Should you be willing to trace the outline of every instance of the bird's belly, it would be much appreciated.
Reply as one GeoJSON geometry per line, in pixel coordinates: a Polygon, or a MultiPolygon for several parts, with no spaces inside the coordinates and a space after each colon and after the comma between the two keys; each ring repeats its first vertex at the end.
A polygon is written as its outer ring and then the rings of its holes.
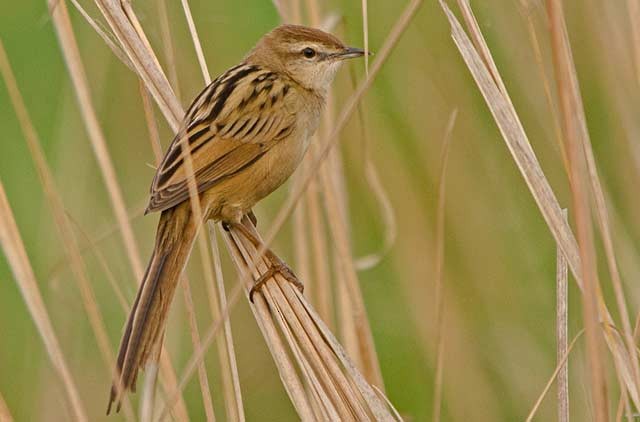
{"type": "Polygon", "coordinates": [[[301,136],[291,137],[276,145],[261,159],[262,163],[256,169],[256,179],[255,202],[259,201],[274,191],[284,183],[294,173],[301,161],[306,150],[308,138],[305,133],[305,136],[301,136]]]}
{"type": "Polygon", "coordinates": [[[280,187],[292,174],[298,166],[304,155],[308,142],[308,138],[305,132],[299,136],[291,136],[275,145],[269,150],[247,170],[224,182],[213,189],[215,192],[207,192],[214,204],[212,211],[214,219],[226,221],[235,219],[246,213],[259,201],[280,187]]]}

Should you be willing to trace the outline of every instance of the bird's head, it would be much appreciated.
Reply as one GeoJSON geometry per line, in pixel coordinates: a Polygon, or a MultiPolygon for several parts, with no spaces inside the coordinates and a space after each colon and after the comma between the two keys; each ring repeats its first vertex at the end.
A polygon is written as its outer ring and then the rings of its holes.
{"type": "Polygon", "coordinates": [[[338,69],[344,60],[364,56],[364,50],[345,46],[337,37],[318,29],[296,25],[285,24],[277,27],[265,35],[257,44],[247,58],[248,62],[269,66],[275,70],[284,72],[299,84],[308,89],[323,91],[327,89],[332,81],[338,69]]]}

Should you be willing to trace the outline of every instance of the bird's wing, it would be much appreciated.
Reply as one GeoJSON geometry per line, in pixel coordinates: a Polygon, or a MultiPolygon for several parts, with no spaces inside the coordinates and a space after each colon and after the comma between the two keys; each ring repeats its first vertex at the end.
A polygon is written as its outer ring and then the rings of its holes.
{"type": "Polygon", "coordinates": [[[203,192],[216,184],[238,173],[258,160],[275,144],[293,131],[296,117],[289,105],[295,93],[290,81],[284,77],[259,66],[243,64],[231,69],[212,82],[194,101],[187,111],[182,128],[171,144],[154,178],[151,188],[151,196],[147,212],[161,211],[172,207],[189,198],[189,178],[193,173],[198,192],[203,192]],[[184,162],[185,152],[190,153],[194,171],[188,172],[184,162]]]}

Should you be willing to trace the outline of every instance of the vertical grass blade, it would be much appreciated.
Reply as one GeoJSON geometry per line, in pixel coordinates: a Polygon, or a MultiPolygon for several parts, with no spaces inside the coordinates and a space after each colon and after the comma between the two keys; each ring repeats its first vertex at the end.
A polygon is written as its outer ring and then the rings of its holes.
{"type": "Polygon", "coordinates": [[[21,238],[2,183],[0,180],[0,243],[31,316],[45,345],[49,358],[63,385],[75,420],[84,422],[88,420],[85,409],[78,390],[70,372],[40,293],[38,285],[21,238]]]}
{"type": "MultiPolygon", "coordinates": [[[[568,348],[568,273],[567,264],[562,252],[558,247],[556,262],[556,346],[557,363],[559,366],[563,357],[567,354],[568,348]]],[[[569,422],[569,381],[568,362],[562,368],[558,374],[557,396],[558,410],[557,408],[558,422],[569,422]]],[[[566,210],[564,210],[565,217],[566,219],[566,210]]]]}

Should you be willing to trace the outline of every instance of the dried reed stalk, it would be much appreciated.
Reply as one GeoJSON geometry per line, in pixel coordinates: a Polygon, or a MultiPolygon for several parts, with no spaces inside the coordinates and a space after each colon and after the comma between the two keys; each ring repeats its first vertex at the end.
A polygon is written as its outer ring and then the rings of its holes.
{"type": "MultiPolygon", "coordinates": [[[[289,393],[299,414],[303,420],[336,420],[335,415],[341,420],[395,420],[385,403],[379,399],[375,392],[355,368],[333,336],[302,295],[279,275],[266,283],[263,295],[257,296],[255,305],[252,309],[272,351],[279,350],[274,356],[282,378],[293,377],[290,386],[306,390],[306,395],[292,389],[289,393]],[[286,339],[304,380],[299,380],[290,358],[280,359],[286,355],[282,349],[282,338],[286,339]],[[280,329],[279,335],[276,328],[280,329]]],[[[226,236],[231,245],[238,246],[231,249],[234,260],[245,263],[240,266],[246,268],[253,260],[257,251],[249,242],[233,233],[226,236]],[[231,244],[231,236],[235,237],[235,242],[231,244]]],[[[259,276],[260,272],[268,270],[267,262],[263,260],[254,274],[254,280],[259,276]]],[[[244,223],[257,236],[259,235],[245,219],[244,223]]]]}
{"type": "Polygon", "coordinates": [[[565,366],[570,354],[574,347],[577,341],[582,335],[584,333],[584,329],[579,331],[569,345],[565,354],[561,358],[557,364],[555,369],[540,395],[537,399],[534,405],[526,418],[526,422],[530,422],[532,421],[540,406],[553,384],[556,379],[565,366]]]}
{"type": "MultiPolygon", "coordinates": [[[[383,389],[383,384],[370,329],[357,279],[356,266],[351,249],[348,230],[346,195],[343,187],[344,179],[341,170],[341,154],[336,150],[331,153],[319,169],[319,177],[313,177],[310,183],[311,187],[305,193],[294,213],[294,238],[298,247],[307,237],[307,227],[313,243],[313,261],[316,278],[312,284],[321,315],[331,324],[333,317],[333,285],[348,283],[349,288],[338,290],[347,294],[343,303],[347,306],[346,310],[339,308],[344,320],[340,327],[343,338],[352,340],[345,343],[350,355],[370,382],[383,389]],[[328,252],[326,236],[328,230],[332,236],[335,247],[332,254],[328,252]],[[332,283],[329,276],[333,262],[337,283],[332,283]],[[303,220],[303,206],[309,217],[308,223],[303,220]]],[[[297,173],[291,194],[295,194],[302,180],[309,176],[312,161],[316,159],[321,150],[333,123],[335,111],[335,101],[331,92],[327,100],[327,106],[316,139],[311,145],[301,168],[297,173]]],[[[309,20],[312,26],[322,27],[319,4],[316,0],[307,0],[306,4],[309,11],[309,20]]],[[[302,270],[308,274],[308,251],[302,250],[297,255],[298,261],[303,263],[302,270]]],[[[332,31],[332,28],[323,27],[324,30],[332,31]]]]}
{"type": "MultiPolygon", "coordinates": [[[[141,81],[140,89],[145,117],[155,158],[155,162],[156,166],[160,165],[162,158],[161,146],[156,122],[148,92],[144,88],[141,81]]],[[[201,347],[200,339],[190,287],[189,281],[185,274],[180,284],[183,291],[183,297],[188,318],[192,342],[195,351],[201,347]]],[[[198,378],[206,416],[208,421],[214,421],[215,417],[212,400],[210,392],[208,377],[204,361],[198,364],[198,378]]],[[[208,260],[206,244],[204,250],[201,244],[199,249],[204,269],[204,275],[209,287],[212,283],[212,270],[208,260]]],[[[151,394],[147,397],[154,399],[155,395],[151,394]]],[[[149,408],[154,408],[150,404],[149,408]]],[[[204,240],[201,233],[200,237],[204,240]]]]}
{"type": "MultiPolygon", "coordinates": [[[[461,6],[477,48],[473,44],[445,3],[440,3],[451,25],[453,38],[487,103],[506,143],[534,198],[553,236],[563,253],[579,287],[584,291],[583,265],[578,245],[568,224],[563,218],[560,206],[539,164],[516,112],[513,106],[470,8],[465,0],[459,0],[461,6]]],[[[600,292],[596,289],[597,311],[605,338],[617,368],[617,374],[622,377],[632,399],[637,408],[640,403],[638,385],[635,380],[632,360],[619,333],[611,328],[615,326],[600,292]]]]}
{"type": "Polygon", "coordinates": [[[13,418],[7,405],[1,393],[0,394],[0,422],[13,422],[13,418]]]}
{"type": "Polygon", "coordinates": [[[75,420],[80,421],[88,421],[87,415],[78,390],[70,372],[40,293],[37,281],[21,238],[2,183],[0,180],[0,243],[31,316],[45,345],[47,353],[64,389],[75,420]]]}
{"type": "MultiPolygon", "coordinates": [[[[567,146],[566,148],[569,167],[570,181],[578,187],[583,179],[585,194],[583,206],[588,209],[590,203],[586,185],[590,186],[599,229],[602,239],[617,306],[622,324],[622,336],[626,344],[631,373],[629,374],[636,386],[640,386],[640,367],[629,316],[615,254],[610,227],[610,221],[603,189],[598,174],[587,126],[579,85],[573,60],[561,3],[557,1],[547,1],[547,8],[551,24],[552,44],[554,55],[554,65],[564,132],[567,146]],[[582,169],[578,166],[577,160],[583,161],[587,168],[582,169]],[[573,148],[578,157],[571,159],[573,148]],[[580,176],[578,171],[585,174],[580,176]]],[[[594,275],[594,289],[598,290],[595,262],[591,270],[594,275]]],[[[581,228],[577,214],[576,221],[579,244],[581,228]]],[[[594,300],[598,298],[602,302],[601,293],[594,291],[594,300]]],[[[591,223],[588,213],[585,218],[590,232],[591,223]]],[[[580,190],[574,188],[574,202],[578,200],[575,195],[580,190]]],[[[595,261],[595,253],[591,250],[591,259],[595,261]]],[[[630,393],[638,398],[638,391],[630,393]]],[[[594,249],[591,239],[589,248],[594,249]]],[[[594,302],[594,306],[603,305],[594,302]]],[[[590,235],[587,231],[584,235],[590,235]]]]}
{"type": "Polygon", "coordinates": [[[631,42],[636,75],[638,86],[640,86],[640,3],[636,0],[627,0],[626,2],[627,6],[629,21],[631,28],[631,42]]]}
{"type": "MultiPolygon", "coordinates": [[[[224,318],[224,332],[219,335],[217,340],[218,352],[222,376],[223,394],[227,418],[232,421],[244,421],[244,411],[232,335],[230,322],[228,318],[224,318]]],[[[210,225],[209,233],[211,246],[211,257],[213,261],[213,268],[209,259],[206,241],[206,235],[203,231],[198,234],[198,241],[208,294],[209,304],[213,320],[217,322],[221,317],[222,308],[226,302],[221,261],[217,245],[214,226],[210,225]],[[213,273],[215,267],[215,278],[213,273]]],[[[187,0],[182,0],[182,4],[185,15],[205,84],[211,84],[211,79],[198,35],[187,0]]],[[[170,61],[170,67],[175,69],[176,65],[170,61]]],[[[194,343],[197,351],[199,346],[194,343]]],[[[192,192],[196,189],[191,187],[192,192]]]]}
{"type": "MultiPolygon", "coordinates": [[[[94,108],[91,99],[86,76],[76,40],[74,35],[65,1],[48,0],[55,28],[80,107],[81,114],[87,130],[92,147],[103,177],[119,227],[136,282],[141,283],[143,273],[142,266],[138,250],[119,186],[102,131],[94,108]]],[[[167,354],[162,352],[160,366],[161,379],[166,391],[170,393],[176,390],[177,384],[176,377],[167,354]]],[[[187,420],[188,416],[184,401],[181,397],[175,410],[176,417],[180,420],[187,420]]]]}
{"type": "Polygon", "coordinates": [[[445,217],[446,183],[447,165],[453,131],[457,116],[457,108],[450,115],[444,136],[441,157],[441,167],[439,177],[438,188],[436,222],[436,247],[434,271],[435,287],[435,304],[434,308],[436,313],[435,318],[436,334],[435,338],[436,350],[436,373],[434,379],[433,414],[432,421],[439,422],[441,414],[442,391],[444,364],[444,350],[445,346],[444,325],[445,318],[444,311],[443,285],[444,259],[444,239],[445,217]]]}
{"type": "MultiPolygon", "coordinates": [[[[566,260],[558,247],[556,258],[556,349],[557,364],[559,367],[562,359],[568,352],[568,272],[566,260]]],[[[557,407],[558,422],[569,422],[569,381],[568,362],[562,368],[558,374],[557,397],[558,409],[557,407]]],[[[563,211],[566,220],[567,214],[566,210],[563,211]]]]}
{"type": "MultiPolygon", "coordinates": [[[[21,128],[34,163],[41,184],[45,193],[46,199],[54,218],[56,228],[67,260],[70,264],[71,270],[77,283],[89,322],[96,339],[100,353],[105,363],[105,368],[108,374],[112,374],[115,361],[103,318],[97,303],[73,229],[65,211],[63,202],[55,183],[52,172],[47,163],[39,138],[28,113],[2,43],[0,40],[0,70],[6,85],[21,128]]],[[[126,401],[124,405],[125,416],[130,420],[135,419],[130,402],[126,401]]]]}

